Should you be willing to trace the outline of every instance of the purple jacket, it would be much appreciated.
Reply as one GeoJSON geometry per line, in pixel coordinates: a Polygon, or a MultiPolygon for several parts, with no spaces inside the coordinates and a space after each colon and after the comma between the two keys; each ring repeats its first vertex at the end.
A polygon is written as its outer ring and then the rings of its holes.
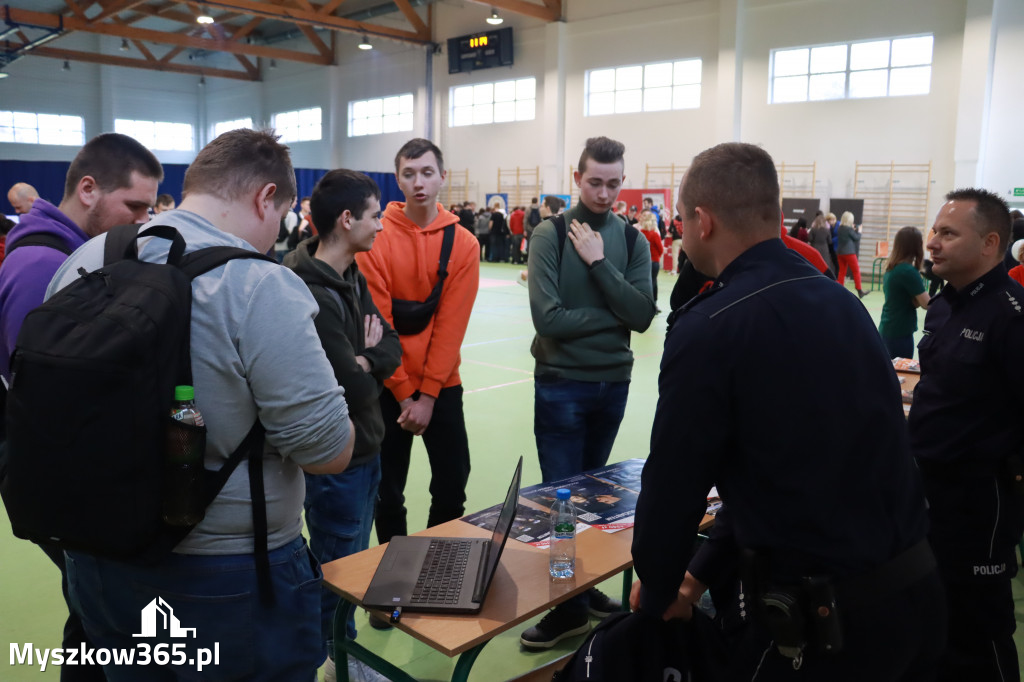
{"type": "Polygon", "coordinates": [[[0,269],[0,372],[6,381],[10,380],[10,360],[20,328],[27,314],[43,302],[46,290],[52,278],[67,256],[58,250],[42,246],[24,246],[10,253],[11,246],[20,239],[31,234],[45,233],[56,235],[63,239],[72,250],[76,249],[88,240],[88,236],[55,206],[41,199],[35,199],[31,209],[9,233],[6,241],[8,252],[0,269]]]}

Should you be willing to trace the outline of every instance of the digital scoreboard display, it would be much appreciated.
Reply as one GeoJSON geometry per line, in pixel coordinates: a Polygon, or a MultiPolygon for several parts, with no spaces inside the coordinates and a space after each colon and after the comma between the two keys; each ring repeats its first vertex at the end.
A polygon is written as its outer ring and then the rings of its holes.
{"type": "Polygon", "coordinates": [[[501,66],[509,66],[513,64],[512,27],[448,39],[449,74],[453,74],[501,66]]]}

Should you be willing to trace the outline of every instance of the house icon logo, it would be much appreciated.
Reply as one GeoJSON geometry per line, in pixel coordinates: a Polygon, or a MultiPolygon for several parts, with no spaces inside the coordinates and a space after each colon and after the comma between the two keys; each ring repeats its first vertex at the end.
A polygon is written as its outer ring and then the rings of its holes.
{"type": "Polygon", "coordinates": [[[156,597],[146,606],[141,610],[141,632],[131,636],[138,638],[151,638],[165,632],[172,638],[179,638],[196,637],[196,628],[182,628],[178,619],[173,612],[173,608],[160,597],[156,597]]]}

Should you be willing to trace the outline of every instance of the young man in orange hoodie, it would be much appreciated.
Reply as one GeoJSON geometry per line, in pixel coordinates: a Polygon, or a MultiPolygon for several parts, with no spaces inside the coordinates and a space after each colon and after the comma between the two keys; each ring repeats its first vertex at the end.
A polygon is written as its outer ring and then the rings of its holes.
{"type": "Polygon", "coordinates": [[[397,182],[407,201],[389,203],[382,217],[383,228],[372,251],[356,254],[356,261],[366,280],[376,307],[400,336],[403,354],[401,367],[386,381],[380,402],[386,430],[381,449],[382,476],[376,519],[378,541],[384,543],[394,536],[407,534],[404,494],[413,436],[422,436],[431,467],[431,503],[426,525],[431,526],[462,516],[470,464],[459,373],[460,351],[479,284],[479,245],[473,234],[459,227],[459,218],[436,202],[445,178],[442,152],[427,139],[412,139],[399,150],[395,160],[397,182]]]}

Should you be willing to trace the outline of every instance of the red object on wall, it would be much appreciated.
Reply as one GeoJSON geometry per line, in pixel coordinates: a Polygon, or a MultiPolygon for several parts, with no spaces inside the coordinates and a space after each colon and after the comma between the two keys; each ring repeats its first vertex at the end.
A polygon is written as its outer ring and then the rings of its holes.
{"type": "Polygon", "coordinates": [[[673,242],[672,237],[664,237],[663,242],[665,249],[662,259],[662,270],[670,272],[674,271],[674,267],[671,246],[673,242]]]}

